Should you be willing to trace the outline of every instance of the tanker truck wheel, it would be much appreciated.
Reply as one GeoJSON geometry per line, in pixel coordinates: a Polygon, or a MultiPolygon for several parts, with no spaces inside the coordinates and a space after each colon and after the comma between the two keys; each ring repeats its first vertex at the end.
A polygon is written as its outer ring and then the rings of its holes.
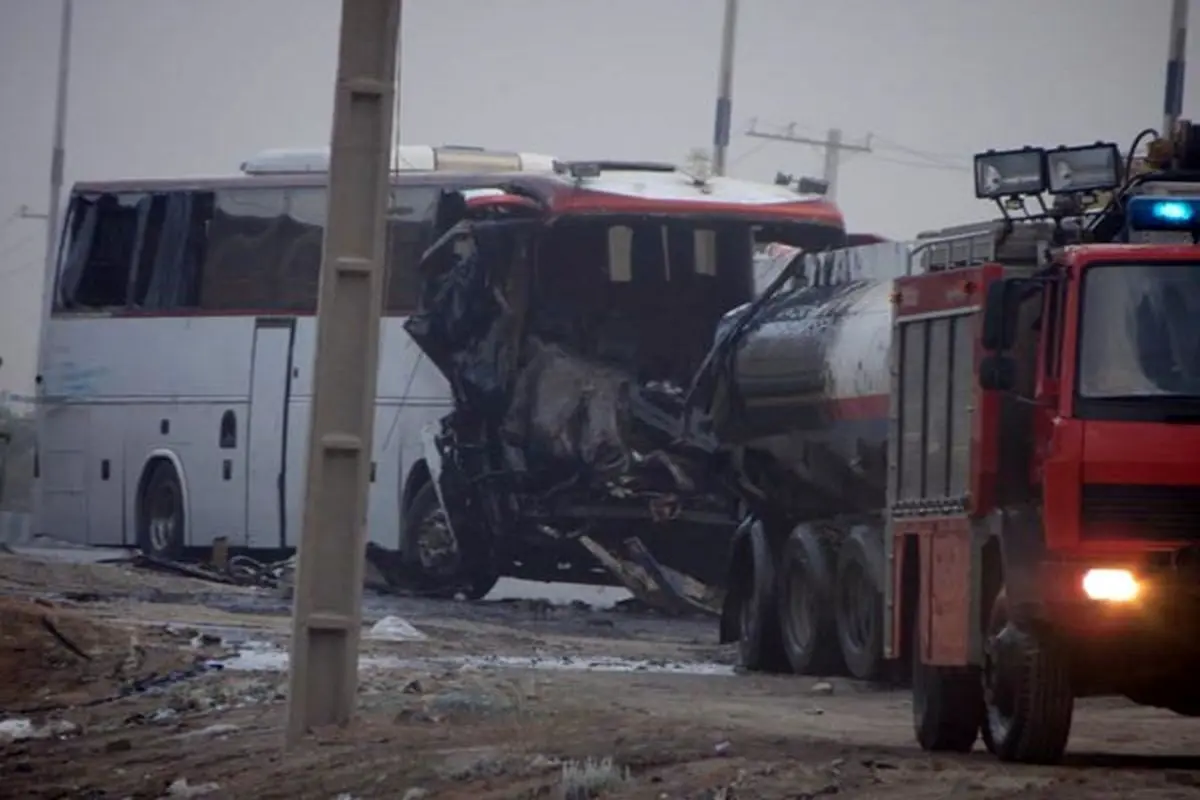
{"type": "Polygon", "coordinates": [[[884,664],[882,650],[882,625],[883,603],[881,580],[883,565],[882,544],[869,528],[857,527],[843,540],[839,549],[834,607],[837,635],[844,661],[851,676],[861,680],[874,680],[880,676],[884,664]]]}
{"type": "Polygon", "coordinates": [[[726,599],[728,613],[737,621],[738,635],[738,663],[741,668],[751,671],[774,672],[790,672],[790,665],[783,648],[778,612],[775,571],[771,559],[770,547],[761,523],[755,523],[751,528],[742,546],[738,548],[733,561],[726,599]]]}
{"type": "Polygon", "coordinates": [[[779,611],[784,651],[793,671],[798,674],[827,675],[840,672],[842,667],[833,615],[829,609],[833,586],[832,573],[825,550],[815,532],[808,526],[797,526],[785,544],[780,564],[779,589],[779,611]]]}
{"type": "Polygon", "coordinates": [[[1060,761],[1066,748],[1072,723],[1074,699],[1070,678],[1068,658],[1064,649],[1048,637],[1017,628],[1009,622],[1005,592],[1001,590],[992,606],[984,655],[984,689],[986,716],[983,726],[983,737],[988,750],[1002,761],[1035,764],[1053,764],[1060,761]]]}
{"type": "Polygon", "coordinates": [[[923,663],[921,656],[920,626],[915,618],[912,625],[912,703],[915,733],[919,746],[926,751],[970,752],[979,734],[984,717],[983,690],[979,669],[972,668],[935,666],[923,663]]]}

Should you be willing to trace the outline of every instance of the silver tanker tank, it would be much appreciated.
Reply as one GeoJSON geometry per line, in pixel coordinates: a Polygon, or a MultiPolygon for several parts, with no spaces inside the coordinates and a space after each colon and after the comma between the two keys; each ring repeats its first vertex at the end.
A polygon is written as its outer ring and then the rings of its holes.
{"type": "MultiPolygon", "coordinates": [[[[909,270],[910,244],[886,242],[809,255],[779,255],[779,259],[803,259],[792,266],[791,284],[763,302],[733,310],[723,322],[717,339],[733,327],[742,326],[717,364],[716,398],[712,411],[715,436],[722,446],[765,457],[786,482],[788,509],[799,518],[823,518],[882,509],[885,501],[889,354],[892,326],[892,280],[909,270]]],[[[763,265],[773,273],[779,265],[763,265]]]]}

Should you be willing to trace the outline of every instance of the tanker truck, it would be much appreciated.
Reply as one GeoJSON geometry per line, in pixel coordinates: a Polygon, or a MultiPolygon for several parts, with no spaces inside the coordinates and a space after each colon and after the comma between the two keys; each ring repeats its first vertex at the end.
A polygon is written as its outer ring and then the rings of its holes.
{"type": "Polygon", "coordinates": [[[1113,694],[1187,715],[1200,715],[1200,492],[1200,265],[1200,139],[1186,122],[1170,140],[1145,131],[1127,152],[1153,136],[1143,173],[1135,175],[1115,144],[989,152],[975,158],[976,195],[1000,208],[997,221],[925,234],[912,243],[851,248],[796,257],[757,300],[729,313],[691,390],[689,427],[717,441],[715,462],[739,497],[742,516],[732,545],[721,621],[721,640],[736,641],[745,668],[815,674],[839,671],[867,680],[896,674],[912,684],[915,738],[927,750],[969,751],[979,738],[1002,761],[1054,762],[1065,752],[1076,697],[1113,694]]]}

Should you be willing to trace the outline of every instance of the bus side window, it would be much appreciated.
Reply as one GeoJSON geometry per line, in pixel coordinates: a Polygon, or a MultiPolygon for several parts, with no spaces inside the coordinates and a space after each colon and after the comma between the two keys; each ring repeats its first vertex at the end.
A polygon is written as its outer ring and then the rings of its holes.
{"type": "Polygon", "coordinates": [[[212,220],[208,227],[208,240],[200,279],[199,304],[203,309],[231,311],[257,311],[278,309],[283,296],[281,266],[289,244],[299,236],[300,226],[288,217],[286,212],[287,194],[285,189],[270,187],[218,190],[215,194],[212,220]]]}
{"type": "Polygon", "coordinates": [[[387,262],[385,272],[385,314],[394,316],[411,314],[417,307],[420,294],[420,280],[419,265],[422,254],[433,242],[434,218],[437,212],[440,190],[435,187],[421,186],[400,186],[393,188],[389,205],[387,232],[387,262]]]}
{"type": "Polygon", "coordinates": [[[71,239],[67,244],[58,297],[64,309],[108,309],[121,308],[126,305],[130,279],[140,235],[146,226],[149,204],[144,202],[145,194],[136,193],[105,193],[88,197],[81,196],[72,199],[71,239]]]}
{"type": "Polygon", "coordinates": [[[138,247],[138,257],[131,279],[131,304],[139,309],[154,311],[195,308],[199,305],[200,273],[206,239],[206,227],[214,209],[212,192],[173,191],[168,193],[157,193],[147,198],[148,206],[147,223],[138,247]]]}
{"type": "Polygon", "coordinates": [[[316,309],[319,287],[319,279],[323,248],[323,238],[327,215],[327,190],[322,187],[305,187],[288,190],[286,208],[288,217],[296,227],[297,235],[288,242],[281,261],[281,292],[279,307],[286,310],[311,313],[316,309]]]}

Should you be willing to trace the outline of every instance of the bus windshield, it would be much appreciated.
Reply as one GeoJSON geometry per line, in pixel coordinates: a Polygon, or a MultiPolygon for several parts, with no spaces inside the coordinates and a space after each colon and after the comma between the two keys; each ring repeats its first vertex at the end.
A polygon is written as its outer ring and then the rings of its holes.
{"type": "Polygon", "coordinates": [[[1087,268],[1083,284],[1078,387],[1079,397],[1089,399],[1113,399],[1162,396],[1200,396],[1200,265],[1189,263],[1107,264],[1087,268]]]}

